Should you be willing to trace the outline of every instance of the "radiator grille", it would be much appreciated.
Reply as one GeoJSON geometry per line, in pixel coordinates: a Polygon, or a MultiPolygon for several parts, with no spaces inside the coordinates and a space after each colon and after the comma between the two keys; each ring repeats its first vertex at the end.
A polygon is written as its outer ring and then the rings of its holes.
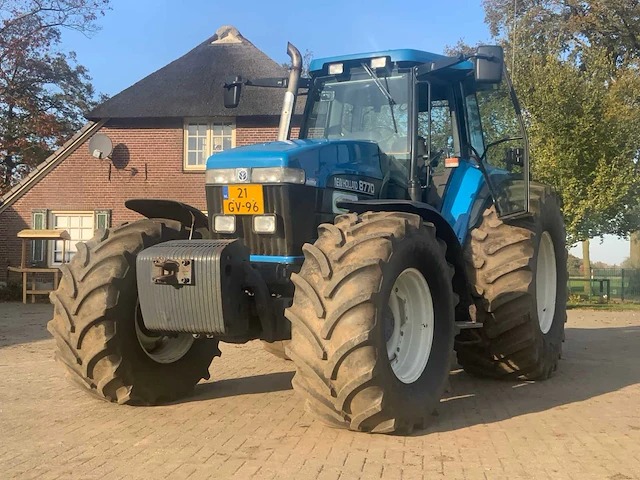
{"type": "MultiPolygon", "coordinates": [[[[309,186],[299,185],[264,185],[265,213],[273,213],[277,215],[278,226],[275,234],[255,234],[252,230],[252,215],[240,215],[236,217],[236,231],[233,235],[213,234],[215,238],[241,238],[252,254],[257,255],[292,256],[301,254],[302,245],[316,237],[316,232],[319,222],[317,213],[319,209],[317,195],[321,190],[309,186]]],[[[222,186],[207,185],[206,189],[207,203],[210,222],[210,229],[214,214],[222,213],[222,186]]]]}

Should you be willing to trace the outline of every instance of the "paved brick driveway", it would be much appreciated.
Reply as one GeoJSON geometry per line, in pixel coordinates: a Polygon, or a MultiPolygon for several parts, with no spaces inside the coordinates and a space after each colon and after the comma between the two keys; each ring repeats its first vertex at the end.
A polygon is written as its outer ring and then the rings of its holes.
{"type": "Polygon", "coordinates": [[[475,379],[458,370],[452,372],[451,389],[431,427],[410,437],[374,436],[327,428],[306,415],[290,387],[293,365],[266,354],[257,341],[245,346],[222,345],[223,356],[212,364],[212,380],[196,388],[195,396],[179,404],[148,408],[120,407],[97,401],[67,384],[60,369],[52,359],[53,342],[44,328],[52,309],[47,305],[0,304],[0,479],[102,478],[189,479],[213,478],[388,479],[496,479],[537,478],[622,480],[640,478],[640,312],[612,312],[570,311],[564,360],[556,377],[544,383],[504,383],[475,379]]]}

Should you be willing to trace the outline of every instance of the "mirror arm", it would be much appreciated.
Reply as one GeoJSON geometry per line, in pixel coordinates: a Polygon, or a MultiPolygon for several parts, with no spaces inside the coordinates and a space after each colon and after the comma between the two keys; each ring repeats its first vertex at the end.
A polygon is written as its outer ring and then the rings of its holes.
{"type": "Polygon", "coordinates": [[[520,137],[506,137],[490,143],[486,146],[485,151],[485,155],[484,153],[483,158],[486,156],[486,153],[490,148],[495,146],[506,142],[513,141],[523,140],[524,139],[521,135],[520,137]]]}
{"type": "MultiPolygon", "coordinates": [[[[250,79],[237,81],[232,83],[223,83],[223,88],[230,89],[236,86],[249,86],[267,88],[288,88],[289,80],[288,78],[260,78],[252,80],[250,79]]],[[[299,88],[310,88],[310,79],[306,78],[301,78],[299,81],[299,88]]]]}

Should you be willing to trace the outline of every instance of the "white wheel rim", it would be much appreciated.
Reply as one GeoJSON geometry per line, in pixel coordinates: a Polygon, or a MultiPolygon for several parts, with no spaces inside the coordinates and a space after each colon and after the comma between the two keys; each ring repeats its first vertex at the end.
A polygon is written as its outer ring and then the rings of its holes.
{"type": "Polygon", "coordinates": [[[537,312],[540,328],[543,334],[548,333],[552,327],[555,311],[557,288],[557,270],[555,253],[553,241],[549,232],[545,231],[542,235],[539,247],[537,262],[536,277],[536,288],[537,312]]]}
{"type": "Polygon", "coordinates": [[[389,314],[385,319],[388,323],[387,336],[387,353],[394,374],[400,381],[406,384],[412,383],[419,379],[424,371],[428,362],[433,342],[435,318],[432,296],[427,281],[419,270],[412,268],[408,268],[399,275],[394,284],[389,299],[389,314]]]}
{"type": "Polygon", "coordinates": [[[179,360],[187,354],[193,344],[195,339],[191,334],[181,333],[174,336],[170,336],[149,332],[141,325],[142,319],[139,304],[136,310],[135,327],[137,339],[145,354],[157,363],[168,364],[173,363],[179,360]]]}

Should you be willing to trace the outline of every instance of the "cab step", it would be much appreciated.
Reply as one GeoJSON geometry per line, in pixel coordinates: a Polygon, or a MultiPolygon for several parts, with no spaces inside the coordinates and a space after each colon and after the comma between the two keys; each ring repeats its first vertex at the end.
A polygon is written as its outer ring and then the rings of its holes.
{"type": "Polygon", "coordinates": [[[455,324],[457,328],[461,330],[470,329],[476,329],[481,328],[483,327],[483,323],[479,322],[473,322],[467,321],[469,322],[456,322],[455,324]]]}

